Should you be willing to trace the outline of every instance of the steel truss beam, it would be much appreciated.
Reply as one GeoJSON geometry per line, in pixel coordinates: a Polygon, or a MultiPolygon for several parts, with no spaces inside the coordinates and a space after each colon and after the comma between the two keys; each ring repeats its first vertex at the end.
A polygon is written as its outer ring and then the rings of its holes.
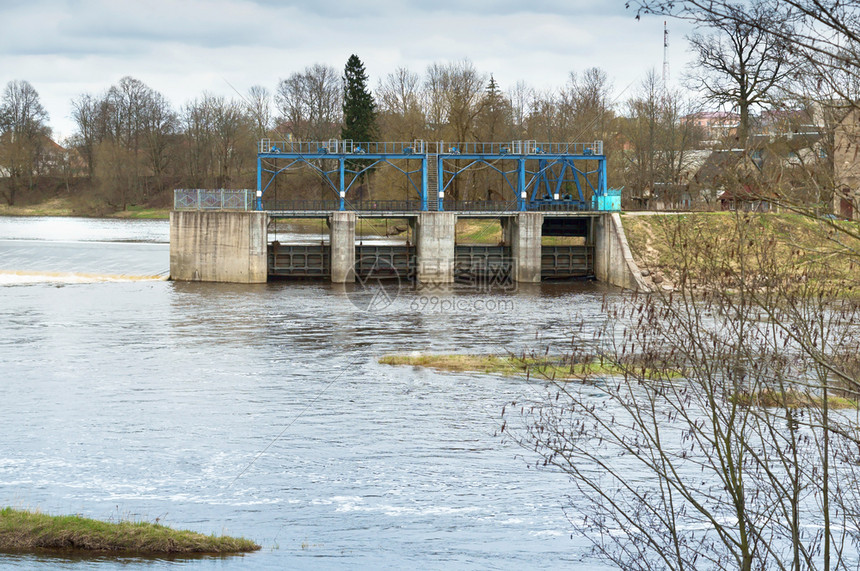
{"type": "Polygon", "coordinates": [[[532,141],[515,141],[511,143],[426,143],[422,141],[386,143],[355,143],[347,141],[273,143],[263,139],[257,158],[257,210],[263,210],[263,197],[278,175],[290,170],[307,167],[316,172],[326,183],[339,202],[339,210],[347,210],[349,192],[364,173],[376,168],[391,167],[405,176],[420,202],[420,211],[428,210],[429,197],[435,197],[437,210],[443,210],[445,193],[451,188],[458,176],[478,168],[487,168],[499,174],[515,199],[519,211],[566,205],[582,210],[592,210],[596,198],[607,194],[606,157],[602,153],[602,142],[591,143],[539,144],[532,141]],[[430,189],[428,173],[435,166],[435,189],[430,189]],[[271,176],[263,186],[263,172],[271,176]]]}

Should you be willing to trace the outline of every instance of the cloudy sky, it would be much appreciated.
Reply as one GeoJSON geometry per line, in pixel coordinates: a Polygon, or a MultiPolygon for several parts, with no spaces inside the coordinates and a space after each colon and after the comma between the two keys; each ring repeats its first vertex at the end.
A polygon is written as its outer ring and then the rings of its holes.
{"type": "MultiPolygon", "coordinates": [[[[127,74],[165,94],[176,108],[205,91],[230,97],[258,83],[274,91],[279,80],[316,62],[342,68],[350,54],[356,53],[364,62],[374,88],[381,77],[401,66],[422,74],[428,64],[469,58],[481,72],[492,73],[504,90],[522,79],[539,90],[560,87],[571,72],[598,65],[608,73],[619,101],[626,97],[649,69],[663,70],[662,19],[648,16],[637,22],[632,11],[625,9],[625,0],[367,0],[361,1],[307,0],[0,0],[0,86],[15,78],[32,82],[50,115],[50,123],[58,140],[73,133],[69,101],[84,92],[100,93],[127,74]]],[[[673,80],[678,78],[689,56],[684,38],[690,27],[670,20],[670,62],[673,80]]]]}

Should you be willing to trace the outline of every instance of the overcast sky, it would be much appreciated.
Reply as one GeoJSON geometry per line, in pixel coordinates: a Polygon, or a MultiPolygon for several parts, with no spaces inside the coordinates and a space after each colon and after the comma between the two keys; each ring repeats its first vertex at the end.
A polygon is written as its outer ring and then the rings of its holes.
{"type": "MultiPolygon", "coordinates": [[[[625,0],[377,0],[351,1],[319,0],[0,0],[0,86],[14,79],[27,80],[38,90],[58,140],[73,133],[69,101],[84,92],[99,94],[127,74],[163,93],[176,108],[205,91],[230,97],[258,83],[274,91],[279,80],[316,62],[342,69],[349,55],[355,52],[365,64],[373,89],[380,78],[402,65],[422,75],[428,64],[469,58],[481,72],[492,73],[504,91],[521,79],[540,90],[563,86],[570,72],[597,66],[607,71],[619,100],[625,99],[649,69],[663,70],[662,19],[648,16],[637,22],[632,11],[625,9],[625,0]]],[[[684,36],[691,31],[685,23],[669,21],[671,79],[678,79],[689,56],[684,36]]]]}

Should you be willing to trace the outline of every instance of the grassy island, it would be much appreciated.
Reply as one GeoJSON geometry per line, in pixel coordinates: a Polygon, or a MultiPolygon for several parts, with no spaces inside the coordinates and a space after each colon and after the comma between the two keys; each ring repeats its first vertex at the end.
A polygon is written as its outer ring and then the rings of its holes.
{"type": "Polygon", "coordinates": [[[185,530],[177,530],[154,523],[128,521],[113,523],[76,516],[56,516],[6,507],[0,511],[0,551],[68,550],[131,553],[144,555],[190,553],[205,554],[225,554],[255,551],[260,549],[259,545],[248,539],[209,535],[185,530]]]}
{"type": "MultiPolygon", "coordinates": [[[[765,408],[797,409],[804,408],[822,408],[824,404],[823,397],[805,392],[791,389],[785,391],[764,390],[751,393],[740,393],[732,400],[741,406],[755,406],[765,408]]],[[[830,395],[827,400],[827,404],[830,409],[858,409],[858,402],[843,396],[836,396],[830,395]]]]}
{"type": "Polygon", "coordinates": [[[624,375],[624,370],[617,365],[595,359],[580,362],[572,361],[568,358],[559,356],[519,356],[511,354],[502,356],[492,355],[446,354],[428,354],[408,355],[400,354],[383,356],[379,360],[379,364],[417,366],[452,372],[473,372],[508,375],[523,375],[527,373],[542,378],[561,380],[568,379],[579,379],[593,375],[624,375]]]}

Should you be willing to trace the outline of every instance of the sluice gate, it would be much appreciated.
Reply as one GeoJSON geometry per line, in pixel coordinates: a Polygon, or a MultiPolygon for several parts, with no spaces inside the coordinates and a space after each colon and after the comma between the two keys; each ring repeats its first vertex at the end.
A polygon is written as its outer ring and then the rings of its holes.
{"type": "Polygon", "coordinates": [[[545,279],[555,279],[579,277],[594,277],[594,246],[543,246],[541,253],[541,277],[545,279]]]}
{"type": "Polygon", "coordinates": [[[355,271],[358,278],[363,280],[368,278],[383,279],[396,277],[410,279],[414,278],[415,258],[415,246],[404,245],[357,245],[355,249],[355,271]]]}
{"type": "MultiPolygon", "coordinates": [[[[510,246],[500,245],[456,245],[453,273],[457,282],[493,284],[501,286],[512,283],[513,263],[510,246]]],[[[326,244],[290,245],[273,242],[268,245],[268,276],[275,278],[327,278],[331,277],[330,256],[330,246],[326,244]]],[[[414,280],[416,257],[415,246],[403,245],[355,245],[355,274],[362,280],[369,278],[382,279],[396,278],[414,280]]],[[[592,277],[594,273],[594,246],[543,246],[541,252],[541,277],[545,279],[558,279],[592,277]]]]}
{"type": "Polygon", "coordinates": [[[487,284],[504,285],[511,281],[512,265],[511,251],[510,246],[468,245],[455,245],[454,280],[472,283],[478,282],[487,284]]]}

